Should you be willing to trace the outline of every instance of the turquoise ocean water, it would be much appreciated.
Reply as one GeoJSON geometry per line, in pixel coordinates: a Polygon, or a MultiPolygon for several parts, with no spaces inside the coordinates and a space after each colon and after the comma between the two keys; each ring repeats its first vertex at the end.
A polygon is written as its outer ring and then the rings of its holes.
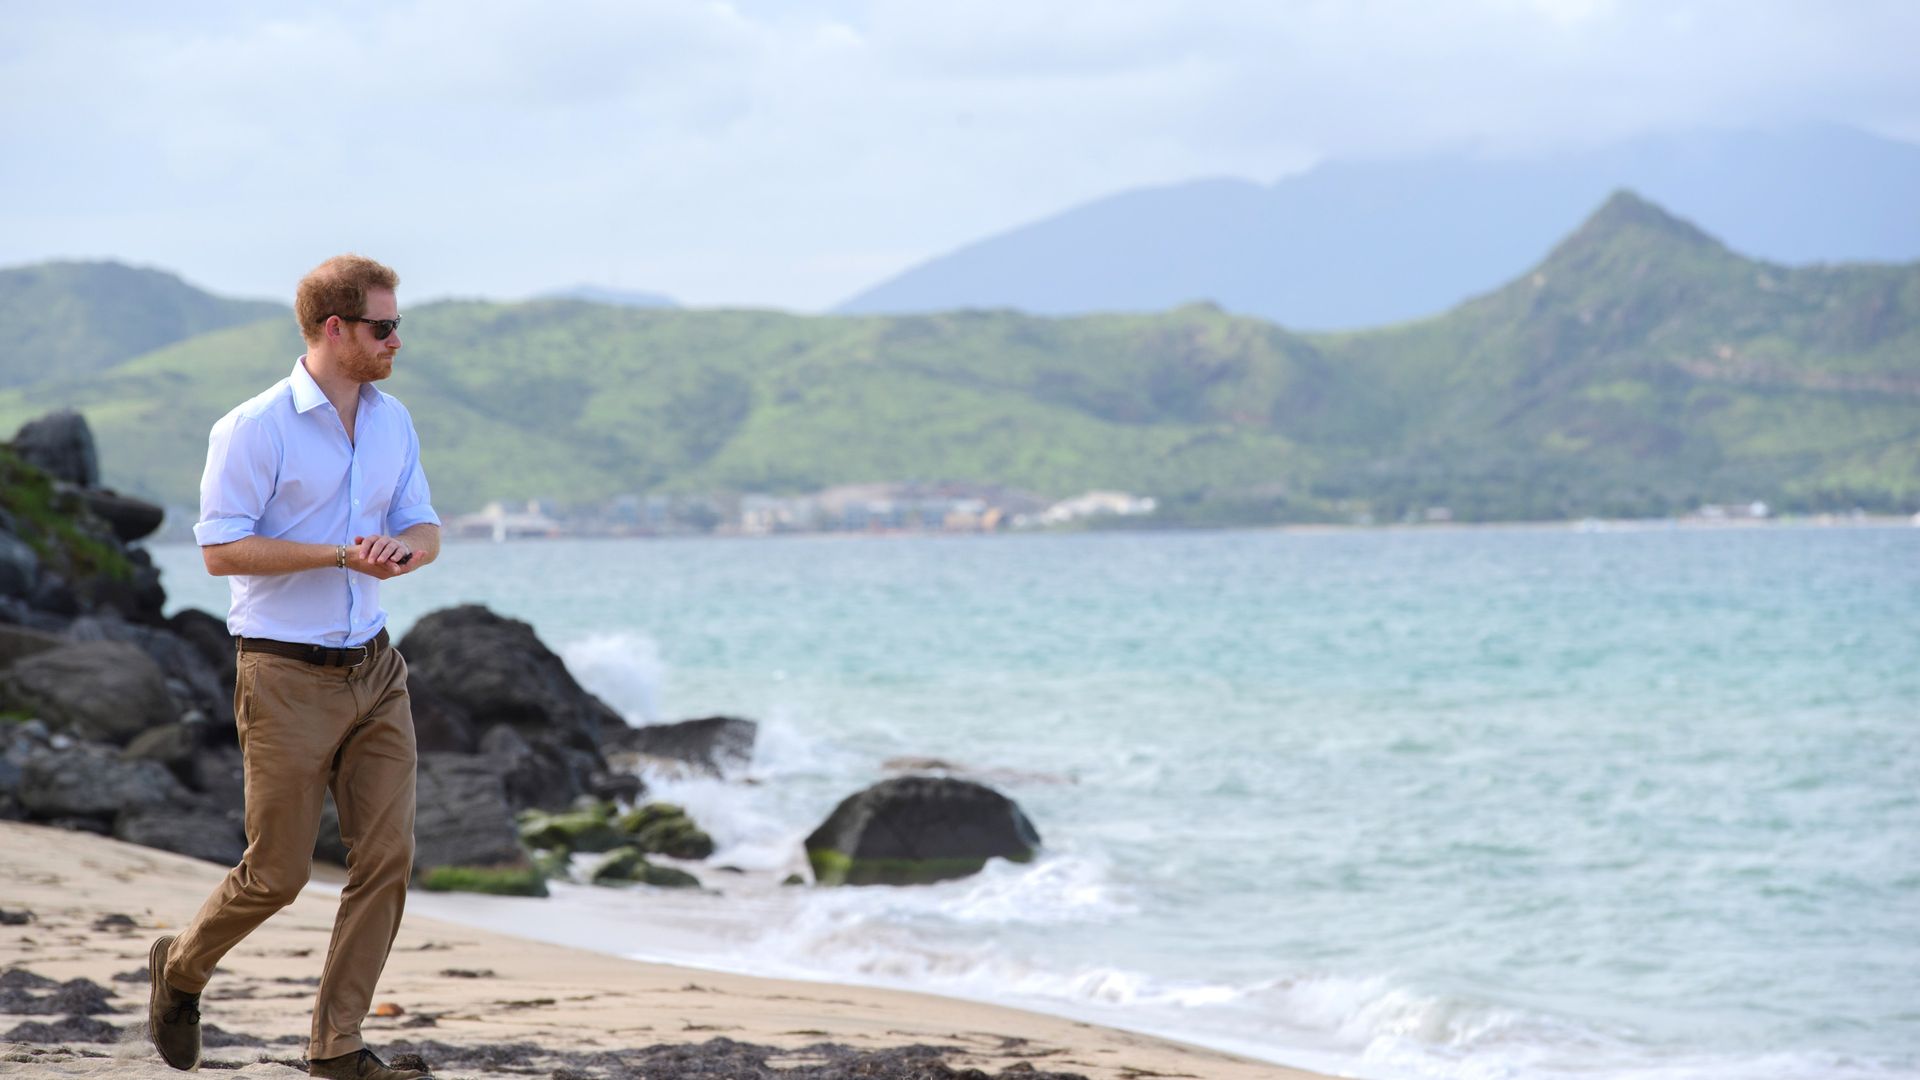
{"type": "MultiPolygon", "coordinates": [[[[1360,531],[450,544],[439,564],[383,590],[397,632],[435,607],[476,601],[530,622],[588,685],[637,723],[725,712],[764,722],[756,765],[726,782],[653,776],[658,793],[686,803],[720,841],[718,892],[698,895],[563,888],[549,902],[416,895],[414,910],[641,957],[731,970],[901,986],[1036,1007],[1360,1077],[1879,1077],[1920,1075],[1920,528],[1360,531]],[[1047,852],[1031,866],[996,864],[974,879],[918,889],[780,889],[806,835],[841,797],[887,775],[887,759],[908,755],[948,759],[1014,797],[1038,824],[1047,852]]],[[[155,548],[173,604],[225,612],[225,586],[204,576],[193,548],[155,548]]]]}

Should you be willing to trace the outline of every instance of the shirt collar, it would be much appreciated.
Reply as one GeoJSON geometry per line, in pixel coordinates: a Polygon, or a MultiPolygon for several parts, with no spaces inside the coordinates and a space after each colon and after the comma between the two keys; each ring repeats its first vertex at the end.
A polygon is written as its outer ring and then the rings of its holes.
{"type": "MultiPolygon", "coordinates": [[[[307,370],[305,364],[307,354],[302,354],[296,361],[290,379],[296,413],[304,414],[328,402],[325,394],[307,370]]],[[[380,406],[382,394],[370,384],[362,384],[359,389],[359,397],[362,404],[371,407],[380,406]]]]}

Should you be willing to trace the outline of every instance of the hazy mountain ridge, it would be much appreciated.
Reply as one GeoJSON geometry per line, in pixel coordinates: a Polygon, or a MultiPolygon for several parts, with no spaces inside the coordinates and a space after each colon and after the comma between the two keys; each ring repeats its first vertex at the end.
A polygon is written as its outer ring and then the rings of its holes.
{"type": "MultiPolygon", "coordinates": [[[[653,310],[553,300],[510,305],[451,301],[409,309],[407,343],[388,388],[407,402],[420,427],[438,504],[449,512],[492,498],[591,500],[636,490],[801,492],[837,483],[894,480],[998,482],[1061,496],[1104,486],[1160,496],[1178,521],[1387,519],[1435,505],[1478,519],[1672,513],[1706,502],[1767,499],[1785,508],[1915,510],[1920,478],[1920,265],[1788,268],[1745,258],[1646,200],[1621,192],[1520,278],[1437,317],[1368,331],[1303,335],[1201,304],[1159,314],[1050,318],[980,310],[905,317],[808,317],[769,312],[653,310]]],[[[70,403],[92,420],[114,483],[180,505],[192,504],[209,425],[234,404],[286,373],[301,348],[289,318],[202,334],[97,373],[0,391],[0,426],[70,403]]]]}
{"type": "Polygon", "coordinates": [[[1435,314],[1510,280],[1614,189],[1638,190],[1754,256],[1781,263],[1920,260],[1920,147],[1842,128],[1812,127],[1769,132],[1685,132],[1640,138],[1544,160],[1495,158],[1463,152],[1383,161],[1333,161],[1268,185],[1241,180],[1208,180],[1121,192],[976,241],[912,267],[840,304],[841,313],[898,314],[965,307],[1008,308],[1049,315],[1158,310],[1199,299],[1296,328],[1363,328],[1435,314]]]}

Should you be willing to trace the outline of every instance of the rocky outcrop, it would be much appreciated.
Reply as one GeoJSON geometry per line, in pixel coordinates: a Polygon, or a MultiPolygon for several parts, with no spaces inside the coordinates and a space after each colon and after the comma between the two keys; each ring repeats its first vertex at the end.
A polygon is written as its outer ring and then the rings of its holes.
{"type": "Polygon", "coordinates": [[[166,627],[172,634],[191,645],[212,668],[216,675],[216,685],[230,693],[233,687],[237,666],[237,649],[224,619],[200,610],[188,608],[180,610],[167,619],[166,627]]]}
{"type": "Polygon", "coordinates": [[[500,777],[484,762],[467,755],[436,753],[421,756],[418,778],[418,800],[416,814],[416,872],[438,866],[528,866],[528,856],[519,844],[517,827],[500,777]]]}
{"type": "Polygon", "coordinates": [[[224,738],[232,738],[234,722],[232,701],[233,683],[230,675],[223,680],[220,671],[197,646],[165,628],[133,623],[111,616],[82,616],[71,623],[66,635],[78,641],[116,641],[140,649],[165,676],[168,692],[183,716],[195,713],[221,730],[224,738]]]}
{"type": "Polygon", "coordinates": [[[246,847],[244,826],[238,813],[213,809],[168,807],[155,809],[125,810],[117,816],[112,835],[121,840],[190,856],[226,866],[237,865],[246,847]]]}
{"type": "MultiPolygon", "coordinates": [[[[520,844],[518,831],[500,776],[485,759],[472,755],[445,753],[420,754],[417,775],[414,872],[417,879],[437,867],[529,867],[528,852],[520,844]]],[[[314,858],[344,866],[349,852],[341,836],[337,809],[329,795],[326,802],[314,858]]]]}
{"type": "Polygon", "coordinates": [[[127,550],[126,543],[158,523],[161,511],[155,506],[98,488],[98,467],[85,421],[69,411],[28,424],[0,454],[0,532],[11,539],[0,543],[0,596],[18,600],[24,607],[0,607],[0,618],[47,628],[33,613],[61,618],[110,609],[131,620],[158,623],[164,597],[156,572],[143,552],[127,550]],[[30,575],[30,585],[21,592],[22,574],[30,575]],[[95,504],[115,520],[95,512],[95,504]],[[18,545],[32,552],[30,561],[18,545]]]}
{"type": "MultiPolygon", "coordinates": [[[[98,464],[84,420],[69,412],[29,424],[0,455],[0,815],[116,835],[132,841],[220,861],[236,858],[244,839],[240,824],[241,782],[232,737],[230,671],[159,615],[166,598],[147,553],[125,545],[159,523],[160,508],[99,488],[98,464]]],[[[230,653],[223,627],[216,631],[230,653]]]]}
{"type": "Polygon", "coordinates": [[[51,728],[85,739],[123,744],[147,729],[176,720],[179,716],[160,667],[135,646],[111,641],[90,641],[63,646],[18,660],[0,674],[0,707],[29,713],[46,721],[51,728]]]}
{"type": "Polygon", "coordinates": [[[563,747],[600,755],[604,733],[625,727],[618,713],[579,686],[560,659],[540,641],[528,624],[498,615],[476,604],[441,610],[422,618],[398,645],[410,664],[441,696],[465,710],[476,730],[484,732],[497,724],[508,724],[531,744],[549,736],[563,747]]]}
{"type": "Polygon", "coordinates": [[[606,739],[607,749],[622,751],[649,758],[677,761],[714,777],[744,771],[751,762],[758,726],[753,720],[733,717],[714,716],[685,721],[632,728],[622,726],[609,732],[606,739]]]}
{"type": "Polygon", "coordinates": [[[510,804],[517,810],[529,809],[560,810],[568,807],[587,790],[581,767],[596,768],[597,757],[590,755],[575,756],[551,737],[541,737],[531,742],[510,724],[498,724],[480,740],[480,750],[503,779],[510,804]]]}
{"type": "Polygon", "coordinates": [[[843,800],[824,823],[804,840],[817,884],[918,884],[971,875],[996,856],[1023,863],[1035,856],[1041,840],[1030,820],[1011,800],[984,785],[952,778],[915,776],[884,781],[843,800]]]}
{"type": "Polygon", "coordinates": [[[410,662],[408,678],[408,691],[418,750],[422,752],[474,753],[480,750],[479,739],[467,710],[444,696],[410,662]]]}
{"type": "Polygon", "coordinates": [[[57,411],[23,425],[12,440],[12,450],[24,461],[49,475],[52,479],[83,488],[99,485],[99,468],[96,447],[88,425],[80,414],[70,409],[57,411]]]}
{"type": "Polygon", "coordinates": [[[22,755],[21,776],[15,796],[31,820],[54,820],[69,818],[89,818],[111,823],[121,812],[184,806],[193,802],[191,795],[163,765],[147,760],[126,761],[111,748],[83,742],[61,747],[55,742],[22,755]]]}

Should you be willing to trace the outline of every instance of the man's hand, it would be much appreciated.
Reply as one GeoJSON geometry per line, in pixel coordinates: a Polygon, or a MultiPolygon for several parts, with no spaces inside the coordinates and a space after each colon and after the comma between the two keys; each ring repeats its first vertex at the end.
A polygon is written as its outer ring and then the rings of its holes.
{"type": "Polygon", "coordinates": [[[378,535],[356,537],[348,555],[348,568],[384,581],[408,573],[418,565],[413,562],[413,551],[405,541],[395,537],[378,535]]]}

